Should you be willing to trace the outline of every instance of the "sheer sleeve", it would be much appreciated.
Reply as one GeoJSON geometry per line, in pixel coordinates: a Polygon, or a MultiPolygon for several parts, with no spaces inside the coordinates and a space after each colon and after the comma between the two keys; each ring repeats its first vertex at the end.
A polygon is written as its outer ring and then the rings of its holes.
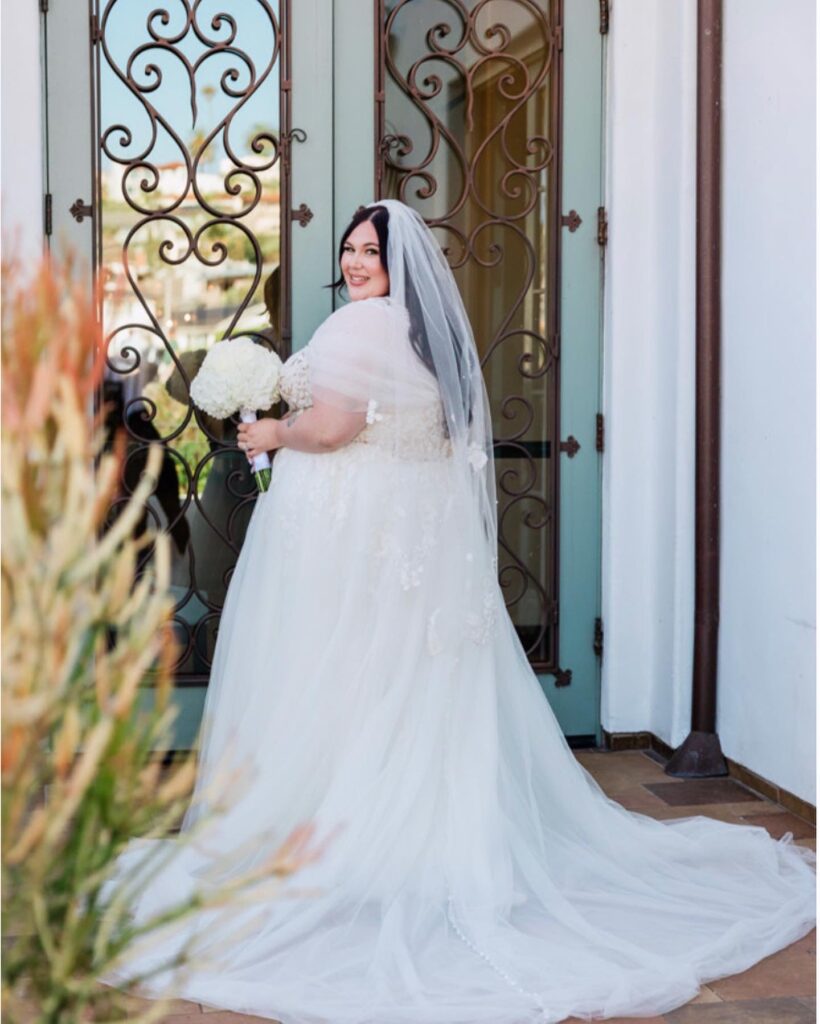
{"type": "Polygon", "coordinates": [[[382,298],[353,301],[335,312],[317,329],[306,350],[310,369],[311,391],[314,400],[350,412],[369,411],[377,407],[391,412],[428,403],[438,392],[435,380],[413,350],[409,340],[407,310],[382,298]]]}

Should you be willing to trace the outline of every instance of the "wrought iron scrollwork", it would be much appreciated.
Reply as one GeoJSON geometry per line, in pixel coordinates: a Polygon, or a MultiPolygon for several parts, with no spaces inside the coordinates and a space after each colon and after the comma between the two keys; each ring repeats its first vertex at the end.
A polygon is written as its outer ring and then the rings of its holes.
{"type": "MultiPolygon", "coordinates": [[[[561,111],[560,0],[447,0],[436,4],[407,0],[374,0],[377,24],[376,97],[376,195],[396,197],[415,206],[438,236],[462,290],[475,329],[494,414],[499,504],[500,579],[508,606],[534,666],[554,670],[559,664],[553,613],[558,593],[558,378],[560,167],[556,158],[561,111]]],[[[574,231],[581,219],[569,214],[568,226],[574,231]]]]}
{"type": "MultiPolygon", "coordinates": [[[[106,386],[110,429],[124,431],[127,441],[122,493],[132,490],[150,442],[161,442],[165,456],[160,482],[146,509],[146,523],[152,521],[170,533],[175,559],[175,631],[180,648],[177,670],[180,681],[206,682],[221,608],[257,491],[245,458],[235,447],[235,423],[210,420],[192,405],[189,387],[209,343],[244,333],[288,355],[290,311],[288,272],[290,219],[280,213],[290,209],[287,151],[304,133],[290,127],[288,1],[253,0],[221,10],[198,0],[176,0],[147,11],[129,0],[92,0],[92,39],[95,55],[95,128],[97,268],[103,287],[101,315],[106,332],[106,386]],[[255,316],[268,320],[249,331],[245,321],[255,316]],[[254,314],[253,302],[261,305],[263,280],[265,314],[254,314]]],[[[78,219],[92,212],[80,199],[71,210],[78,219]]]]}

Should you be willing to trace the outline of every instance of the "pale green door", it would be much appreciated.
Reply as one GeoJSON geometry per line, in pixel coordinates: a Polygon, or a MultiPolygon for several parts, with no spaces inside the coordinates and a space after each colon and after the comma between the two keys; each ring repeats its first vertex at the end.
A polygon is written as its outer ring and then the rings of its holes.
{"type": "Polygon", "coordinates": [[[142,4],[99,0],[91,24],[60,4],[47,14],[49,183],[54,234],[85,250],[107,279],[103,316],[113,357],[110,381],[124,412],[141,413],[135,444],[146,423],[162,438],[179,479],[177,499],[154,503],[160,523],[176,532],[177,627],[185,652],[178,668],[179,746],[188,746],[196,732],[224,596],[252,502],[252,489],[228,481],[241,466],[223,429],[194,422],[178,370],[227,332],[260,331],[286,351],[301,347],[338,300],[325,285],[334,278],[336,241],[356,206],[383,195],[401,195],[427,218],[448,250],[475,328],[493,408],[500,504],[500,576],[511,615],[565,733],[583,743],[599,737],[599,663],[594,647],[600,589],[600,454],[596,449],[596,415],[599,411],[601,260],[596,221],[601,198],[601,6],[593,0],[476,3],[448,8],[427,0],[303,0],[236,7],[236,38],[225,53],[227,22],[204,33],[184,24],[150,25],[142,4]]]}

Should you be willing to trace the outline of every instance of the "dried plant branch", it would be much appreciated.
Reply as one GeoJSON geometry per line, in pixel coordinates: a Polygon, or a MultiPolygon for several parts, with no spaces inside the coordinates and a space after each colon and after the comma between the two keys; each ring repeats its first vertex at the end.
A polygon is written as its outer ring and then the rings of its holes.
{"type": "MultiPolygon", "coordinates": [[[[164,1003],[135,1011],[133,999],[97,980],[113,964],[125,962],[137,942],[200,909],[250,905],[315,856],[309,827],[296,832],[255,870],[192,896],[137,926],[128,912],[136,889],[167,866],[172,847],[196,837],[198,829],[158,847],[161,855],[148,856],[131,877],[116,884],[112,869],[130,841],[166,837],[189,803],[196,774],[193,756],[164,770],[155,753],[168,749],[174,716],[172,668],[176,655],[171,627],[169,538],[162,534],[133,536],[159,477],[161,451],[153,445],[142,478],[128,501],[119,493],[123,445],[105,450],[101,415],[89,415],[90,400],[101,381],[104,359],[94,297],[85,295],[74,280],[71,266],[45,262],[24,284],[15,267],[4,267],[2,358],[2,726],[2,853],[4,926],[8,936],[2,968],[4,1011],[12,1023],[23,1011],[40,1024],[58,1024],[129,1019],[149,1023],[162,1017],[164,1003]],[[147,712],[139,698],[149,682],[154,702],[147,712]],[[108,521],[115,498],[119,514],[108,521]],[[106,883],[114,894],[103,900],[106,883]]],[[[184,966],[185,954],[171,961],[184,966]]]]}

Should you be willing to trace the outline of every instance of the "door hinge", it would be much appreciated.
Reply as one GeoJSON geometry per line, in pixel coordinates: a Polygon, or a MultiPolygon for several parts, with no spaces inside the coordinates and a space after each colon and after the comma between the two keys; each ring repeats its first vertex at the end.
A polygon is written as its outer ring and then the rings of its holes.
{"type": "Polygon", "coordinates": [[[555,671],[555,678],[554,685],[557,687],[563,687],[571,685],[572,677],[572,669],[563,669],[557,668],[555,671]]]}
{"type": "Polygon", "coordinates": [[[44,193],[44,232],[46,236],[50,236],[52,233],[52,193],[44,193]]]}
{"type": "Polygon", "coordinates": [[[39,8],[40,12],[44,14],[48,13],[49,9],[49,0],[39,0],[39,8]]]}
{"type": "Polygon", "coordinates": [[[599,658],[603,656],[604,642],[604,634],[602,621],[601,617],[596,617],[594,624],[593,648],[595,655],[599,658]]]}
{"type": "Polygon", "coordinates": [[[609,0],[599,0],[599,28],[600,34],[604,35],[609,32],[610,12],[609,0]]]}
{"type": "Polygon", "coordinates": [[[608,221],[605,207],[601,206],[597,212],[597,239],[599,246],[604,247],[607,245],[608,237],[608,221]]]}
{"type": "Polygon", "coordinates": [[[90,14],[90,37],[92,45],[96,45],[100,42],[102,35],[99,24],[98,17],[96,14],[90,14]]]}
{"type": "Polygon", "coordinates": [[[564,47],[563,32],[563,25],[556,25],[554,32],[555,44],[558,51],[562,52],[564,47]]]}
{"type": "Polygon", "coordinates": [[[605,443],[605,427],[604,414],[600,412],[596,414],[596,436],[595,447],[597,452],[603,452],[605,443]]]}

